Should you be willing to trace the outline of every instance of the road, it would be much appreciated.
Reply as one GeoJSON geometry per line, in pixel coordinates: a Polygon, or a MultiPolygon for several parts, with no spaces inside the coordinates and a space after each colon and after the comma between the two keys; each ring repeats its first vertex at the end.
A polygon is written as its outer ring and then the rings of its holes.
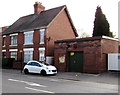
{"type": "Polygon", "coordinates": [[[34,75],[33,74],[27,75],[19,73],[15,73],[3,72],[2,75],[2,93],[118,93],[118,85],[114,84],[99,83],[86,81],[77,81],[62,79],[53,78],[48,76],[34,75]]]}

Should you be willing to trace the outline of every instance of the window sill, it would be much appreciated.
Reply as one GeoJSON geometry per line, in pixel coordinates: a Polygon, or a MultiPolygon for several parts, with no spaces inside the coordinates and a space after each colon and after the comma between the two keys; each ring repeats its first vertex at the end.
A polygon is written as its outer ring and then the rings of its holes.
{"type": "Polygon", "coordinates": [[[8,45],[11,46],[18,46],[16,45],[8,45]]]}
{"type": "Polygon", "coordinates": [[[40,45],[44,45],[46,43],[42,42],[44,43],[40,43],[40,45]]]}
{"type": "Polygon", "coordinates": [[[33,45],[33,43],[29,43],[31,44],[23,44],[26,45],[33,45]]]}

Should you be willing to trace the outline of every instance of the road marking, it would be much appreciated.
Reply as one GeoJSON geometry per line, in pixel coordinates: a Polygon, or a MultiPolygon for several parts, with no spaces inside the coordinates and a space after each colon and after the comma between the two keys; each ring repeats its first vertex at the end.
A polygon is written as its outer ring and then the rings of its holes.
{"type": "Polygon", "coordinates": [[[58,78],[58,80],[69,81],[76,82],[85,83],[92,84],[101,85],[105,86],[103,85],[110,86],[118,87],[120,85],[115,84],[103,83],[95,82],[89,81],[85,81],[79,80],[81,81],[77,80],[67,79],[62,78],[58,78]]]}
{"type": "Polygon", "coordinates": [[[46,87],[46,86],[35,83],[31,82],[24,81],[12,79],[7,79],[10,81],[19,82],[24,83],[31,86],[35,86],[42,87],[46,87]]]}
{"type": "Polygon", "coordinates": [[[50,79],[50,81],[56,82],[60,81],[55,79],[50,79]]]}
{"type": "Polygon", "coordinates": [[[54,92],[44,90],[36,89],[28,87],[24,87],[27,89],[34,90],[34,91],[38,91],[46,93],[56,93],[54,92]]]}
{"type": "Polygon", "coordinates": [[[93,82],[85,81],[81,81],[81,83],[86,83],[99,85],[108,86],[116,87],[117,89],[118,85],[105,83],[101,83],[93,82]]]}

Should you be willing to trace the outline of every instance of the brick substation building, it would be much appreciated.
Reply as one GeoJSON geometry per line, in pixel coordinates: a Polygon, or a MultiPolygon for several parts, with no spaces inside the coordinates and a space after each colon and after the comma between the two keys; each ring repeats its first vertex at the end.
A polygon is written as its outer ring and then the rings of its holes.
{"type": "Polygon", "coordinates": [[[107,37],[91,37],[87,38],[79,38],[73,39],[61,40],[55,41],[55,45],[54,58],[54,65],[57,67],[58,71],[62,71],[77,72],[95,73],[99,73],[107,71],[108,52],[109,53],[118,53],[118,40],[116,39],[111,38],[107,37]]]}

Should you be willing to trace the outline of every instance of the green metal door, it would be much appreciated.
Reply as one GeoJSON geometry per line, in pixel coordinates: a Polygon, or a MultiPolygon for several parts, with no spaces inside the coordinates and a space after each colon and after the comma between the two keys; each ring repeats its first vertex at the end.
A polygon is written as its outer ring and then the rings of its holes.
{"type": "Polygon", "coordinates": [[[83,52],[69,52],[69,71],[72,72],[83,72],[83,52]]]}

